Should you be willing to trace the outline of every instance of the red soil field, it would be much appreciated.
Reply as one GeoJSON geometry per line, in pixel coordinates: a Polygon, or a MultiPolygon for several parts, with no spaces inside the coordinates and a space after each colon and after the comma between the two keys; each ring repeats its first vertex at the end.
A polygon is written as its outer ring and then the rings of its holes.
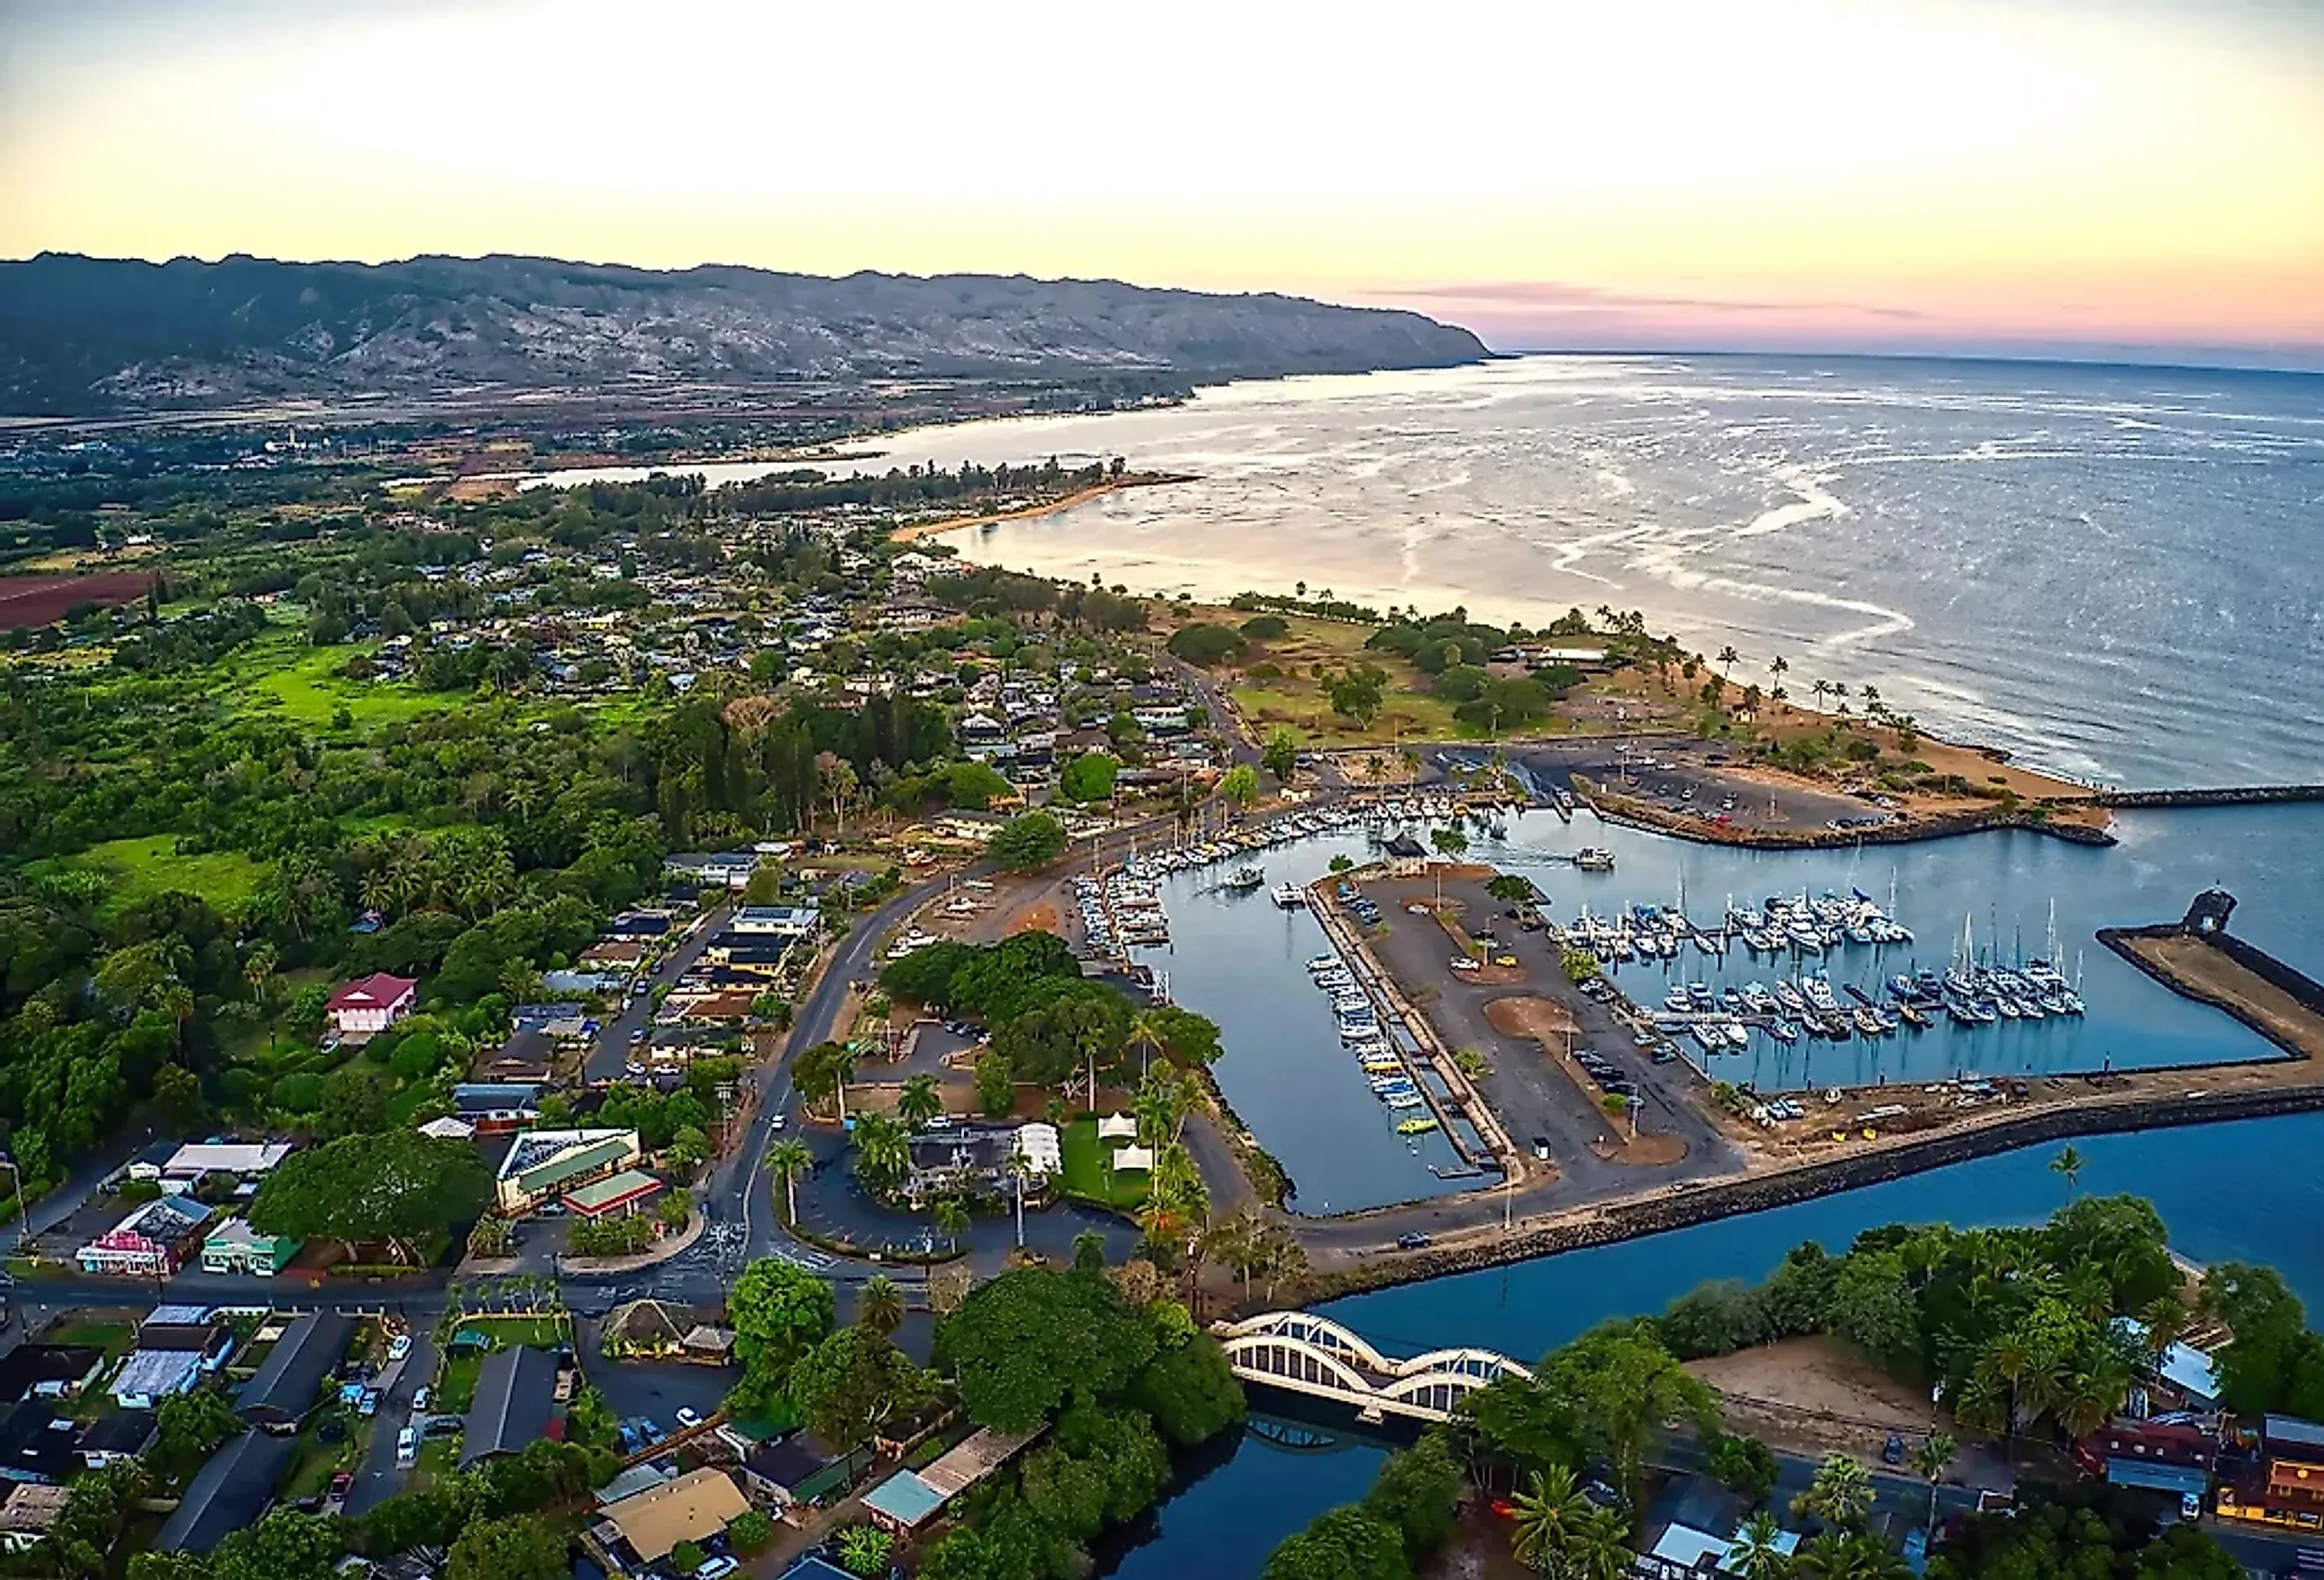
{"type": "Polygon", "coordinates": [[[74,608],[88,603],[108,606],[129,603],[144,596],[155,578],[148,572],[115,572],[88,575],[0,577],[0,629],[35,627],[57,622],[74,608]]]}

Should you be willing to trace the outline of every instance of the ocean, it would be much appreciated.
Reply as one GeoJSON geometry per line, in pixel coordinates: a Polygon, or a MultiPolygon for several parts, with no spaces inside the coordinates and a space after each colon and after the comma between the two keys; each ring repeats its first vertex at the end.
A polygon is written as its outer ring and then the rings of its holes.
{"type": "Polygon", "coordinates": [[[965,531],[946,540],[978,561],[1203,598],[1305,586],[1380,607],[1466,608],[1480,617],[1539,625],[1570,607],[1635,609],[1708,654],[1731,642],[1750,674],[1783,655],[1796,696],[1816,679],[1877,687],[1884,699],[1950,737],[2003,746],[2049,770],[2132,787],[2310,781],[2324,763],[2324,695],[2312,682],[2324,656],[2324,375],[2116,366],[1858,357],[1536,356],[1464,369],[1254,383],[1205,392],[1185,406],[1112,415],[973,423],[903,434],[889,452],[897,464],[1124,456],[1134,468],[1194,473],[1195,483],[1123,492],[1056,515],[965,531]]]}

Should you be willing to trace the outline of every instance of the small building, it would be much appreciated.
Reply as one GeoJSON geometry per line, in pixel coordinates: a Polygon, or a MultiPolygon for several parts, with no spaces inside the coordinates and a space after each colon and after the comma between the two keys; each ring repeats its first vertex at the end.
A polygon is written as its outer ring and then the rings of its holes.
{"type": "Polygon", "coordinates": [[[496,1184],[496,1198],[501,1210],[513,1214],[528,1213],[540,1203],[589,1182],[632,1168],[642,1157],[637,1131],[601,1128],[553,1131],[529,1131],[520,1133],[502,1163],[496,1184]]]}
{"type": "Polygon", "coordinates": [[[608,975],[626,975],[644,962],[650,951],[650,945],[643,939],[616,938],[601,940],[589,946],[578,957],[580,965],[593,970],[602,979],[608,975]]]}
{"type": "Polygon", "coordinates": [[[25,1343],[0,1356],[0,1404],[14,1404],[30,1398],[52,1400],[76,1398],[94,1381],[107,1358],[101,1347],[87,1345],[61,1345],[25,1343]]]}
{"type": "Polygon", "coordinates": [[[343,984],[327,1000],[326,1011],[333,1028],[343,1040],[361,1040],[383,1031],[412,1012],[417,1001],[417,982],[384,973],[375,973],[343,984]]]}
{"type": "Polygon", "coordinates": [[[548,1437],[556,1395],[558,1363],[554,1353],[538,1347],[521,1345],[493,1351],[485,1355],[479,1372],[473,1406],[468,1413],[459,1464],[464,1469],[489,1456],[518,1454],[531,1443],[548,1437]]]}
{"type": "Polygon", "coordinates": [[[1060,1134],[1056,1127],[1043,1122],[1032,1122],[1018,1128],[1015,1144],[1015,1156],[1022,1160],[1028,1173],[1045,1178],[1055,1178],[1062,1173],[1063,1163],[1060,1134]]]}
{"type": "Polygon", "coordinates": [[[297,1447],[295,1437],[253,1430],[229,1441],[199,1468],[175,1511],[163,1523],[152,1544],[155,1550],[208,1554],[232,1532],[255,1524],[273,1501],[275,1486],[297,1447]]]}
{"type": "Polygon", "coordinates": [[[1032,1441],[1039,1433],[1003,1433],[982,1428],[918,1472],[900,1469],[863,1497],[863,1505],[874,1522],[901,1537],[909,1535],[936,1516],[953,1498],[992,1475],[1032,1441]]]}
{"type": "Polygon", "coordinates": [[[295,1258],[303,1243],[290,1236],[267,1234],[252,1227],[246,1219],[235,1217],[216,1226],[205,1238],[201,1253],[201,1265],[206,1273],[274,1277],[295,1258]]]}
{"type": "Polygon", "coordinates": [[[650,1197],[663,1188],[661,1180],[637,1169],[627,1169],[567,1192],[560,1200],[576,1215],[593,1220],[616,1216],[633,1216],[650,1197]]]}
{"type": "Polygon", "coordinates": [[[107,1390],[124,1409],[145,1410],[156,1409],[162,1399],[192,1390],[203,1374],[203,1356],[199,1351],[141,1349],[131,1352],[107,1390]]]}
{"type": "Polygon", "coordinates": [[[138,1206],[111,1230],[79,1248],[75,1259],[86,1273],[161,1280],[175,1276],[181,1269],[184,1253],[194,1235],[210,1217],[210,1208],[186,1197],[166,1196],[138,1206]]]}
{"type": "Polygon", "coordinates": [[[732,1521],[751,1511],[751,1506],[727,1474],[706,1466],[606,1506],[595,1531],[609,1550],[624,1547],[641,1566],[661,1563],[680,1542],[699,1543],[724,1530],[732,1521]]]}
{"type": "Polygon", "coordinates": [[[476,1134],[477,1125],[468,1121],[449,1116],[441,1116],[419,1126],[420,1133],[433,1138],[466,1141],[476,1134]]]}
{"type": "Polygon", "coordinates": [[[48,1401],[33,1400],[13,1406],[0,1419],[0,1481],[62,1485],[81,1467],[78,1449],[78,1423],[62,1414],[48,1401]]]}
{"type": "Polygon", "coordinates": [[[514,1032],[530,1032],[555,1039],[578,1039],[586,1036],[588,1021],[586,1011],[578,1004],[564,1003],[519,1004],[511,1011],[512,1028],[514,1032]]]}
{"type": "Polygon", "coordinates": [[[0,1551],[23,1552],[45,1538],[60,1518],[70,1494],[69,1489],[60,1485],[20,1483],[10,1486],[5,1501],[0,1501],[0,1551]]]}
{"type": "Polygon", "coordinates": [[[546,1085],[554,1075],[557,1045],[548,1034],[528,1030],[515,1030],[492,1052],[479,1060],[475,1072],[481,1082],[506,1085],[546,1085]]]}
{"type": "Polygon", "coordinates": [[[139,1164],[131,1165],[132,1178],[157,1178],[165,1193],[189,1194],[211,1176],[231,1177],[240,1184],[254,1186],[295,1150],[287,1142],[245,1143],[189,1143],[178,1147],[156,1175],[141,1175],[139,1164]]]}
{"type": "Polygon", "coordinates": [[[813,906],[771,905],[741,907],[733,915],[725,930],[740,937],[770,937],[786,939],[809,938],[820,929],[820,909],[813,906]]]}
{"type": "Polygon", "coordinates": [[[124,1460],[140,1458],[151,1448],[158,1436],[158,1416],[152,1409],[125,1409],[98,1416],[82,1428],[76,1446],[82,1462],[87,1468],[98,1469],[124,1460]]]}
{"type": "Polygon", "coordinates": [[[668,873],[694,880],[705,886],[739,890],[745,887],[760,859],[755,852],[714,854],[686,853],[665,857],[664,871],[668,873]]]}
{"type": "Polygon", "coordinates": [[[741,1457],[745,1488],[754,1501],[764,1504],[778,1517],[788,1517],[796,1506],[802,1506],[845,1489],[875,1460],[875,1452],[869,1444],[846,1454],[827,1447],[809,1431],[798,1430],[779,1439],[751,1444],[741,1457]]]}
{"type": "Polygon", "coordinates": [[[315,1406],[323,1383],[346,1357],[356,1327],[353,1319],[335,1311],[318,1311],[291,1319],[240,1395],[235,1408],[243,1418],[271,1432],[291,1432],[315,1406]]]}
{"type": "Polygon", "coordinates": [[[450,1096],[457,1117],[473,1126],[475,1133],[493,1134],[517,1132],[538,1120],[540,1086],[524,1083],[478,1082],[456,1085],[450,1096]]]}

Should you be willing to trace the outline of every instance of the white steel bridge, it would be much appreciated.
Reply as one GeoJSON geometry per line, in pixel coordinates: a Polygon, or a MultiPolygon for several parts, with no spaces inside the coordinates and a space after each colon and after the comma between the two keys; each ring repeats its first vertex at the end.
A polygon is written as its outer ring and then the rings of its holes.
{"type": "Polygon", "coordinates": [[[1463,1397],[1505,1376],[1531,1376],[1529,1369],[1495,1352],[1473,1348],[1443,1349],[1403,1360],[1389,1358],[1355,1333],[1329,1318],[1301,1311],[1279,1311],[1213,1326],[1233,1371],[1240,1378],[1353,1406],[1361,1416],[1394,1414],[1427,1421],[1445,1421],[1463,1397]]]}

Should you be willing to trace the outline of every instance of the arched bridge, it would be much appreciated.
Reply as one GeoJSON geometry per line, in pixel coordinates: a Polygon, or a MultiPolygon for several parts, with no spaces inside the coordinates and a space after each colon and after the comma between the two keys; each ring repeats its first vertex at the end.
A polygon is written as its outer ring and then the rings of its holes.
{"type": "Polygon", "coordinates": [[[1530,1376],[1526,1367],[1494,1352],[1471,1348],[1437,1350],[1405,1360],[1390,1359],[1354,1332],[1329,1318],[1305,1312],[1274,1312],[1213,1326],[1238,1377],[1351,1405],[1361,1414],[1395,1414],[1428,1421],[1447,1420],[1461,1399],[1506,1375],[1530,1376]]]}

